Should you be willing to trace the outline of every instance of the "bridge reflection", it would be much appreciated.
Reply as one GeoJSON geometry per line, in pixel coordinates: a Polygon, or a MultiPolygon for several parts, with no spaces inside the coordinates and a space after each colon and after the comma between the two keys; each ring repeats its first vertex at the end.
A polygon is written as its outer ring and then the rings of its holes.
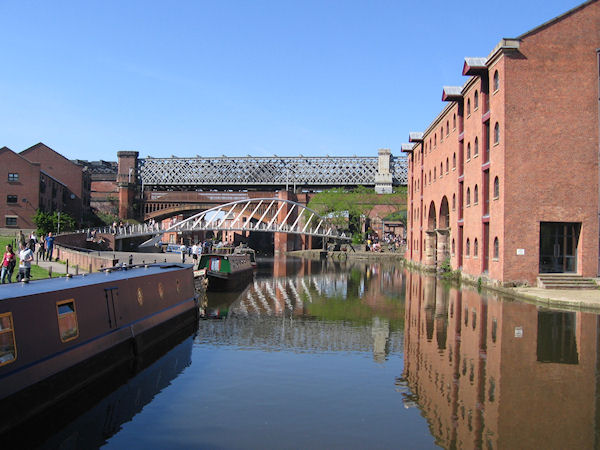
{"type": "Polygon", "coordinates": [[[415,406],[421,409],[438,444],[446,448],[596,448],[598,444],[598,342],[598,315],[581,312],[552,311],[487,293],[479,294],[475,290],[450,288],[434,278],[407,273],[406,295],[405,366],[403,376],[397,380],[398,389],[404,393],[405,407],[415,406]]]}
{"type": "Polygon", "coordinates": [[[232,301],[210,299],[206,314],[210,317],[220,317],[225,320],[203,322],[200,327],[198,341],[269,350],[289,350],[305,352],[371,352],[376,362],[383,362],[390,353],[400,352],[403,345],[402,323],[403,319],[402,272],[396,268],[382,269],[377,265],[356,265],[343,263],[304,261],[299,265],[287,262],[281,257],[273,271],[275,276],[257,279],[232,301]],[[284,273],[288,276],[276,276],[284,273]]]}

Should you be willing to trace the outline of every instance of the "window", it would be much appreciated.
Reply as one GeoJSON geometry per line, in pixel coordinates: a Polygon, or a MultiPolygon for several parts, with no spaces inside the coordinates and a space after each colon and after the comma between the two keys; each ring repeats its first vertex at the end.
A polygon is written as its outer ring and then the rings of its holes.
{"type": "Polygon", "coordinates": [[[19,174],[17,173],[8,173],[8,181],[11,182],[18,182],[19,180],[19,174]]]}
{"type": "Polygon", "coordinates": [[[60,339],[63,343],[75,339],[79,336],[76,311],[75,306],[74,299],[71,299],[62,301],[56,303],[60,339]]]}
{"type": "Polygon", "coordinates": [[[467,102],[467,115],[468,117],[471,113],[471,106],[470,99],[468,99],[467,102]]]}
{"type": "Polygon", "coordinates": [[[5,226],[8,227],[16,227],[17,225],[17,216],[5,216],[5,226]]]}
{"type": "Polygon", "coordinates": [[[493,187],[493,196],[495,199],[499,198],[499,178],[496,176],[494,180],[493,187]]]}
{"type": "Polygon", "coordinates": [[[493,259],[499,259],[499,241],[497,237],[494,238],[493,247],[493,259]]]}
{"type": "Polygon", "coordinates": [[[467,188],[466,201],[467,208],[469,205],[470,207],[470,188],[467,188]]]}
{"type": "MultiPolygon", "coordinates": [[[[474,331],[476,327],[477,314],[475,309],[473,307],[472,312],[472,327],[474,331]]],[[[473,366],[471,366],[471,374],[473,374],[473,366]]]]}
{"type": "Polygon", "coordinates": [[[442,178],[443,172],[443,163],[440,163],[440,178],[442,178]]]}
{"type": "Polygon", "coordinates": [[[500,123],[496,122],[494,128],[494,144],[498,144],[500,140],[500,135],[499,124],[500,123]]]}
{"type": "Polygon", "coordinates": [[[479,150],[478,138],[476,136],[474,143],[474,156],[478,156],[479,150]]]}
{"type": "Polygon", "coordinates": [[[455,254],[455,241],[456,240],[452,239],[451,249],[452,253],[452,256],[456,255],[455,254]]]}
{"type": "Polygon", "coordinates": [[[456,114],[453,114],[453,129],[456,129],[456,114]]]}
{"type": "Polygon", "coordinates": [[[478,204],[478,187],[476,184],[474,188],[473,200],[474,204],[478,204]]]}
{"type": "Polygon", "coordinates": [[[437,178],[436,172],[436,168],[434,168],[433,176],[434,180],[435,183],[435,179],[437,178]]]}
{"type": "Polygon", "coordinates": [[[437,134],[434,134],[434,149],[437,145],[437,134]]]}
{"type": "Polygon", "coordinates": [[[471,156],[471,146],[469,142],[467,145],[467,150],[466,157],[467,161],[470,160],[471,156]]]}
{"type": "Polygon", "coordinates": [[[454,211],[456,207],[456,194],[453,194],[452,201],[452,210],[454,211]]]}
{"type": "Polygon", "coordinates": [[[440,131],[440,142],[443,142],[443,133],[444,129],[443,124],[440,131]]]}
{"type": "Polygon", "coordinates": [[[477,89],[474,94],[474,109],[477,110],[479,106],[479,97],[477,89]]]}
{"type": "Polygon", "coordinates": [[[18,197],[15,195],[7,195],[7,203],[11,203],[13,204],[18,203],[18,197]]]}
{"type": "Polygon", "coordinates": [[[453,156],[453,166],[452,166],[454,170],[456,167],[456,153],[454,153],[453,156]]]}
{"type": "Polygon", "coordinates": [[[449,160],[450,159],[446,158],[446,174],[448,174],[449,170],[449,160]]]}
{"type": "Polygon", "coordinates": [[[6,365],[15,361],[17,357],[17,350],[15,342],[13,321],[11,312],[7,313],[0,314],[0,366],[6,365]]]}
{"type": "Polygon", "coordinates": [[[470,242],[469,238],[467,238],[466,243],[465,252],[466,256],[469,256],[470,254],[470,242]]]}
{"type": "Polygon", "coordinates": [[[478,242],[477,238],[474,239],[473,248],[473,256],[476,257],[478,256],[478,242]]]}
{"type": "Polygon", "coordinates": [[[449,122],[449,120],[447,120],[446,125],[446,136],[448,136],[450,131],[449,122]]]}
{"type": "Polygon", "coordinates": [[[431,177],[432,179],[431,175],[431,171],[429,171],[429,184],[431,184],[431,177]]]}
{"type": "Polygon", "coordinates": [[[493,78],[493,90],[495,91],[499,90],[499,75],[497,69],[494,73],[493,78]]]}

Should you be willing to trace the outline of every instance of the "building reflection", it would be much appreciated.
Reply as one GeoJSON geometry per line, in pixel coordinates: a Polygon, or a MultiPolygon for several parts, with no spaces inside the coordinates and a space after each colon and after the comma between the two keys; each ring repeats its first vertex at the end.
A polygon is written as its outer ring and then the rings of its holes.
{"type": "Polygon", "coordinates": [[[589,313],[545,310],[533,305],[500,298],[490,294],[479,294],[476,290],[463,287],[462,291],[448,286],[435,278],[406,272],[405,345],[405,365],[403,375],[396,383],[405,391],[405,407],[416,406],[421,409],[438,444],[446,448],[589,448],[597,446],[598,419],[597,414],[598,316],[589,313]]]}

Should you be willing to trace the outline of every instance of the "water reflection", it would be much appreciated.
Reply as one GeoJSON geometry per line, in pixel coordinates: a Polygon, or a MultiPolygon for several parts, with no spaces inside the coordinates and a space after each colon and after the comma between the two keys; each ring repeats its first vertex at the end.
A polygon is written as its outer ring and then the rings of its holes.
{"type": "Polygon", "coordinates": [[[375,361],[383,362],[391,352],[400,352],[403,344],[403,293],[404,279],[402,270],[394,266],[384,267],[379,264],[304,260],[280,258],[276,260],[272,270],[263,269],[252,283],[239,295],[209,293],[206,317],[224,319],[222,323],[209,323],[200,326],[198,341],[274,350],[291,349],[307,352],[342,351],[371,352],[375,361]]]}
{"type": "Polygon", "coordinates": [[[66,398],[48,410],[0,436],[2,448],[53,448],[70,449],[97,448],[106,443],[109,438],[119,432],[123,424],[131,420],[164,389],[191,364],[191,354],[195,325],[181,330],[140,355],[133,364],[129,362],[114,368],[83,390],[66,398]]]}
{"type": "Polygon", "coordinates": [[[405,365],[403,375],[396,383],[404,393],[406,407],[417,406],[427,418],[431,432],[438,444],[446,448],[589,448],[597,446],[598,414],[597,402],[598,394],[598,315],[580,312],[552,311],[463,287],[462,291],[448,286],[436,279],[407,272],[405,336],[405,365]]]}

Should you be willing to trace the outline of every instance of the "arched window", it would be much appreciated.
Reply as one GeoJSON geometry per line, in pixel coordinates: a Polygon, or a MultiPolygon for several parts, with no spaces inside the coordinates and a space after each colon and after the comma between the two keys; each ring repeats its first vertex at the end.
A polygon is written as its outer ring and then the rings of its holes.
{"type": "Polygon", "coordinates": [[[440,178],[442,178],[443,174],[443,163],[440,163],[440,178]]]}
{"type": "Polygon", "coordinates": [[[497,237],[494,238],[493,247],[493,257],[494,259],[498,259],[499,257],[499,241],[497,237]]]}
{"type": "Polygon", "coordinates": [[[446,158],[446,175],[449,171],[449,158],[446,158]]]}
{"type": "Polygon", "coordinates": [[[454,256],[455,252],[455,241],[453,238],[452,240],[451,248],[452,252],[452,256],[454,256]]]}
{"type": "Polygon", "coordinates": [[[499,75],[497,69],[494,73],[493,78],[493,90],[496,91],[499,89],[499,75]]]}
{"type": "Polygon", "coordinates": [[[466,256],[469,256],[470,254],[470,242],[469,238],[467,238],[466,243],[465,252],[466,256]]]}
{"type": "Polygon", "coordinates": [[[454,211],[456,207],[456,194],[453,194],[452,201],[452,210],[454,211]]]}
{"type": "Polygon", "coordinates": [[[433,178],[434,176],[434,182],[437,177],[436,173],[436,169],[434,166],[433,178]]]}
{"type": "Polygon", "coordinates": [[[469,160],[470,160],[471,156],[471,147],[470,143],[467,144],[467,148],[466,159],[469,160]]]}
{"type": "Polygon", "coordinates": [[[448,136],[450,131],[449,124],[449,120],[447,120],[446,125],[446,136],[448,136]]]}
{"type": "Polygon", "coordinates": [[[440,142],[443,142],[443,135],[444,129],[443,124],[440,131],[440,142]]]}
{"type": "Polygon", "coordinates": [[[466,205],[469,206],[470,206],[470,188],[467,188],[466,201],[466,205]]]}
{"type": "Polygon", "coordinates": [[[468,117],[471,113],[471,106],[470,99],[468,99],[467,102],[467,115],[468,117]]]}
{"type": "Polygon", "coordinates": [[[452,166],[454,170],[456,167],[456,153],[454,153],[453,156],[453,166],[452,166]]]}
{"type": "Polygon", "coordinates": [[[477,110],[479,106],[478,104],[479,102],[479,97],[477,89],[474,94],[474,109],[477,110]]]}
{"type": "Polygon", "coordinates": [[[500,141],[500,133],[499,124],[500,123],[496,122],[494,128],[494,144],[498,144],[500,141]]]}
{"type": "Polygon", "coordinates": [[[477,204],[478,202],[478,187],[479,186],[475,185],[474,190],[474,204],[477,204]]]}
{"type": "Polygon", "coordinates": [[[456,114],[453,114],[453,129],[456,129],[456,114]]]}
{"type": "Polygon", "coordinates": [[[429,172],[429,184],[431,184],[431,178],[432,180],[431,173],[431,169],[429,172]]]}
{"type": "Polygon", "coordinates": [[[474,239],[473,250],[473,256],[476,257],[478,256],[478,242],[477,238],[474,239]]]}
{"type": "Polygon", "coordinates": [[[434,149],[437,145],[437,134],[438,133],[434,134],[434,149]]]}
{"type": "Polygon", "coordinates": [[[478,139],[476,136],[474,143],[474,156],[477,156],[479,152],[479,148],[478,139]]]}
{"type": "Polygon", "coordinates": [[[493,197],[495,198],[499,198],[499,178],[497,177],[495,177],[493,187],[493,197]]]}

